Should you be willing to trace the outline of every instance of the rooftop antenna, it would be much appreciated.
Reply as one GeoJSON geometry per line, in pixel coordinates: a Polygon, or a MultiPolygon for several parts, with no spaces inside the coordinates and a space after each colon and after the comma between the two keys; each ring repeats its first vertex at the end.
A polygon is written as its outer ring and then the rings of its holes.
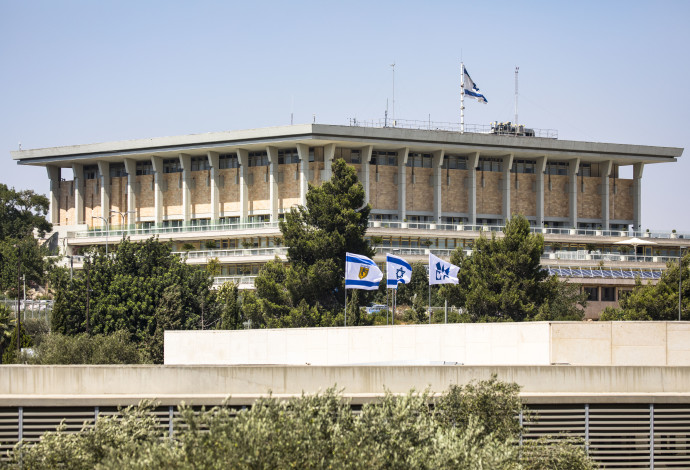
{"type": "Polygon", "coordinates": [[[390,65],[392,68],[392,98],[391,115],[391,119],[393,123],[393,126],[395,126],[395,62],[390,65]]]}
{"type": "Polygon", "coordinates": [[[294,123],[294,95],[292,95],[291,113],[291,125],[295,124],[294,123]]]}
{"type": "Polygon", "coordinates": [[[20,152],[22,149],[22,145],[20,141],[18,144],[18,145],[20,152]]]}
{"type": "Polygon", "coordinates": [[[386,107],[384,117],[384,127],[389,127],[387,126],[388,110],[388,98],[386,101],[386,107]]]}
{"type": "Polygon", "coordinates": [[[519,68],[517,65],[515,68],[515,120],[514,122],[517,127],[518,124],[518,78],[519,68]]]}

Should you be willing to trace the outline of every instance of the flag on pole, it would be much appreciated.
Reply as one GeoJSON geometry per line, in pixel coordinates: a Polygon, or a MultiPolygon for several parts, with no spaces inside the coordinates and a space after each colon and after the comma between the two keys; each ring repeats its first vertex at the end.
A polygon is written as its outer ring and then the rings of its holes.
{"type": "Polygon", "coordinates": [[[469,96],[473,97],[479,101],[486,104],[488,102],[484,95],[478,92],[480,91],[476,84],[475,84],[466,69],[463,65],[463,73],[464,93],[469,96]]]}
{"type": "Polygon", "coordinates": [[[397,256],[388,254],[386,259],[387,265],[386,264],[387,280],[387,287],[390,288],[396,289],[399,283],[408,284],[411,280],[411,273],[412,269],[410,264],[402,258],[397,256]]]}
{"type": "Polygon", "coordinates": [[[458,284],[458,277],[459,267],[445,261],[430,253],[429,256],[429,285],[444,284],[452,283],[453,284],[458,284]]]}
{"type": "Polygon", "coordinates": [[[375,290],[379,288],[379,284],[383,277],[383,273],[371,259],[358,254],[346,253],[345,288],[352,289],[375,290]]]}

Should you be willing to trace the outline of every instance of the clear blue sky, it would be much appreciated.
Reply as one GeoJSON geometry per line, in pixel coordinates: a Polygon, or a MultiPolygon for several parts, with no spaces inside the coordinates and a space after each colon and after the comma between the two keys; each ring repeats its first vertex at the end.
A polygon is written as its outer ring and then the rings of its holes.
{"type": "MultiPolygon", "coordinates": [[[[461,57],[490,104],[466,103],[466,123],[482,124],[514,118],[514,66],[520,66],[520,121],[534,128],[557,129],[561,139],[690,147],[690,28],[690,1],[469,2],[461,1],[330,2],[198,1],[60,1],[0,0],[0,182],[46,194],[48,189],[46,170],[17,166],[8,153],[21,143],[24,149],[148,137],[198,133],[288,124],[294,108],[295,123],[312,122],[345,124],[350,117],[365,119],[381,118],[392,93],[390,64],[396,62],[396,118],[459,122],[459,64],[461,57]]],[[[643,228],[690,230],[690,157],[687,150],[678,163],[646,166],[643,182],[643,228]]]]}

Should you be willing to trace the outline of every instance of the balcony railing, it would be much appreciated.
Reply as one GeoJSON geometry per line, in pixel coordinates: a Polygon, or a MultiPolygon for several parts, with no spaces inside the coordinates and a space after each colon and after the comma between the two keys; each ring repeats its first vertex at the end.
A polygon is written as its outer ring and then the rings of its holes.
{"type": "Polygon", "coordinates": [[[187,256],[188,259],[205,259],[216,258],[239,257],[251,257],[268,256],[272,257],[277,256],[285,256],[287,253],[287,247],[270,247],[266,248],[235,249],[227,250],[208,250],[192,251],[172,252],[175,254],[182,256],[187,256]]]}
{"type": "Polygon", "coordinates": [[[257,276],[219,276],[214,278],[212,287],[216,289],[221,287],[224,283],[231,282],[237,284],[239,289],[253,289],[254,287],[255,280],[257,276]]]}
{"type": "Polygon", "coordinates": [[[68,236],[75,238],[83,238],[104,237],[121,238],[127,236],[143,236],[178,233],[207,232],[221,232],[247,230],[268,229],[278,229],[278,222],[251,222],[249,223],[225,224],[189,225],[169,227],[162,226],[142,228],[121,228],[108,230],[96,229],[69,233],[68,236]]]}

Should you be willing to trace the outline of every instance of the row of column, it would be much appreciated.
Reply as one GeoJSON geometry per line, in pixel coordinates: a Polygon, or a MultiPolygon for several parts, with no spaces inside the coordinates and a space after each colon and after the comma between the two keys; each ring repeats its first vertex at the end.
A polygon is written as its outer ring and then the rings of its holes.
{"type": "MultiPolygon", "coordinates": [[[[474,152],[467,157],[468,177],[468,224],[477,225],[477,171],[479,164],[480,152],[474,152]]],[[[277,221],[279,213],[278,192],[278,148],[269,145],[266,149],[270,166],[269,177],[270,221],[277,221]]],[[[440,221],[442,217],[442,165],[444,157],[444,150],[432,152],[433,196],[433,217],[440,221]]],[[[568,161],[569,223],[571,227],[578,227],[578,193],[577,176],[580,165],[580,158],[573,158],[568,161]]],[[[610,177],[614,162],[608,160],[600,164],[602,229],[607,230],[610,225],[610,177]]],[[[191,220],[191,154],[178,154],[182,171],[182,219],[187,222],[191,220]]],[[[219,153],[208,151],[207,156],[210,168],[210,190],[211,220],[219,220],[219,153]]],[[[163,220],[163,158],[155,156],[151,158],[154,174],[154,222],[160,224],[163,220]]],[[[398,212],[399,220],[407,219],[406,198],[406,176],[409,147],[398,150],[398,212]]],[[[545,194],[544,177],[548,158],[543,156],[535,159],[536,189],[536,222],[539,227],[544,225],[544,198],[545,194]]],[[[127,176],[127,225],[134,225],[136,218],[136,160],[124,159],[127,176]]],[[[239,187],[241,220],[248,220],[248,150],[238,149],[237,154],[240,167],[239,187]]],[[[511,216],[511,195],[510,174],[513,165],[514,155],[510,154],[502,157],[502,217],[506,222],[511,216]]],[[[633,166],[633,224],[635,230],[639,230],[641,222],[641,182],[644,164],[636,162],[633,166]]],[[[74,182],[74,206],[78,224],[83,224],[84,185],[83,164],[73,164],[74,182]]],[[[110,214],[110,164],[106,161],[98,161],[102,215],[110,214]]],[[[308,186],[309,162],[309,147],[305,144],[297,144],[297,150],[300,160],[299,183],[301,204],[305,205],[308,186]]],[[[47,169],[50,180],[50,204],[51,222],[55,224],[59,222],[57,191],[60,178],[60,167],[48,165],[47,169]]],[[[365,189],[366,202],[370,201],[370,164],[374,146],[367,146],[362,149],[362,182],[365,189]]],[[[324,149],[324,180],[330,179],[332,162],[335,154],[335,144],[327,144],[324,149]]]]}

